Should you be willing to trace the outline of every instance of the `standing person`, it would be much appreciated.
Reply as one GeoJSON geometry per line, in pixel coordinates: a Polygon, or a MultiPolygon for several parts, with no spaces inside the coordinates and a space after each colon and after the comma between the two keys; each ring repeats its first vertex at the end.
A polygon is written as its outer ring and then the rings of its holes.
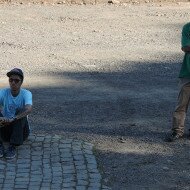
{"type": "Polygon", "coordinates": [[[5,88],[0,90],[0,105],[2,108],[0,114],[0,157],[6,156],[5,157],[5,158],[10,159],[14,158],[16,155],[16,146],[22,145],[24,140],[28,137],[29,133],[29,126],[27,118],[28,114],[32,111],[32,93],[29,91],[25,89],[21,88],[22,82],[23,84],[24,76],[22,70],[17,68],[15,68],[10,71],[6,74],[9,78],[9,88],[5,88]],[[5,152],[3,144],[3,142],[9,142],[9,146],[7,151],[5,152]]]}
{"type": "Polygon", "coordinates": [[[185,53],[179,76],[180,80],[180,85],[181,87],[178,98],[178,102],[174,112],[173,115],[173,124],[172,131],[173,131],[169,138],[167,139],[170,143],[171,142],[180,138],[183,137],[184,133],[184,128],[185,120],[189,102],[190,100],[190,23],[188,23],[183,26],[182,33],[181,43],[182,45],[182,51],[185,53]]]}

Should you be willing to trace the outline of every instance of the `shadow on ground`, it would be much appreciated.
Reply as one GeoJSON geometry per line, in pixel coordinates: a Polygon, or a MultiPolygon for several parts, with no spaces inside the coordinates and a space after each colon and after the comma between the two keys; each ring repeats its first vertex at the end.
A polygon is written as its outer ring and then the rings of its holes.
{"type": "Polygon", "coordinates": [[[180,65],[179,63],[162,64],[156,63],[133,63],[129,66],[123,62],[122,71],[114,72],[58,72],[53,75],[49,72],[48,75],[53,78],[63,78],[63,83],[59,83],[56,87],[32,88],[34,99],[34,110],[33,115],[31,118],[32,125],[34,130],[48,129],[51,132],[59,131],[85,133],[89,135],[93,134],[109,136],[132,136],[138,138],[154,135],[159,137],[169,129],[168,125],[169,125],[171,114],[175,106],[178,91],[177,82],[177,76],[180,65]],[[78,84],[74,86],[65,86],[64,81],[65,78],[78,81],[78,84]],[[162,126],[158,125],[161,121],[162,126]],[[148,124],[147,126],[142,126],[148,124]]]}
{"type": "Polygon", "coordinates": [[[189,169],[181,170],[180,165],[186,168],[189,164],[186,159],[189,155],[182,153],[190,146],[188,142],[180,153],[174,150],[183,146],[184,142],[178,145],[168,145],[164,144],[163,139],[170,129],[172,112],[175,106],[178,93],[177,78],[180,63],[175,62],[169,63],[145,63],[141,62],[128,64],[124,62],[120,71],[114,72],[91,71],[87,72],[57,72],[52,75],[51,72],[46,74],[54,79],[59,78],[64,80],[62,82],[53,87],[35,88],[29,89],[33,92],[34,98],[34,111],[31,117],[31,124],[34,132],[60,133],[65,132],[80,138],[81,133],[84,140],[92,136],[116,139],[120,137],[131,140],[138,145],[145,142],[150,149],[155,147],[151,145],[165,146],[174,151],[167,154],[158,154],[159,147],[155,151],[155,153],[148,153],[144,152],[141,154],[128,152],[127,143],[123,153],[99,151],[97,155],[101,160],[101,164],[107,168],[108,174],[105,174],[114,189],[144,189],[172,189],[185,188],[189,183],[189,169]],[[74,85],[69,86],[65,84],[64,79],[67,79],[78,82],[74,85]],[[112,168],[109,173],[109,167],[114,167],[117,172],[112,168]],[[118,184],[117,180],[123,182],[118,184]],[[181,160],[185,160],[185,162],[181,163],[181,160]],[[117,178],[122,176],[122,180],[117,178]],[[119,171],[120,175],[116,176],[119,171]]]}

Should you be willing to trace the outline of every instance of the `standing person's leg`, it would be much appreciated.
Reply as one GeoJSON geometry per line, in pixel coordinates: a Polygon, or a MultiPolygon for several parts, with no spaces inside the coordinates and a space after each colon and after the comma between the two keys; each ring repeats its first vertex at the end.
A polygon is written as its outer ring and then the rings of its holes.
{"type": "Polygon", "coordinates": [[[173,133],[172,136],[174,137],[173,140],[174,140],[183,136],[184,132],[184,128],[186,115],[190,98],[190,83],[186,83],[181,89],[178,98],[178,102],[175,110],[173,114],[173,125],[172,129],[173,133]]]}

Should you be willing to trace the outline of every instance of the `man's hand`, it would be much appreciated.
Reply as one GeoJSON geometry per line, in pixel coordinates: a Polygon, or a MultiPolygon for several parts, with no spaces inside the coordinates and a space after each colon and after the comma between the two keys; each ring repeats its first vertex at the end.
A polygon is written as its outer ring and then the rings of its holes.
{"type": "Polygon", "coordinates": [[[6,126],[10,124],[10,123],[14,121],[14,119],[10,119],[5,117],[0,117],[0,125],[2,126],[6,126]]]}
{"type": "Polygon", "coordinates": [[[182,47],[181,50],[186,53],[190,53],[190,46],[184,46],[186,47],[182,47]]]}
{"type": "Polygon", "coordinates": [[[2,117],[0,117],[0,126],[5,126],[3,124],[4,118],[2,117]]]}

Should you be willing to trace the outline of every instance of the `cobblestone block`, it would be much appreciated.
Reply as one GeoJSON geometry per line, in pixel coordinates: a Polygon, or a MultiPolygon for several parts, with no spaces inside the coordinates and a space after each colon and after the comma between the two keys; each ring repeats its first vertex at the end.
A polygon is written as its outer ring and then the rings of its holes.
{"type": "Polygon", "coordinates": [[[86,186],[82,186],[78,185],[76,186],[76,190],[86,190],[86,186]]]}

